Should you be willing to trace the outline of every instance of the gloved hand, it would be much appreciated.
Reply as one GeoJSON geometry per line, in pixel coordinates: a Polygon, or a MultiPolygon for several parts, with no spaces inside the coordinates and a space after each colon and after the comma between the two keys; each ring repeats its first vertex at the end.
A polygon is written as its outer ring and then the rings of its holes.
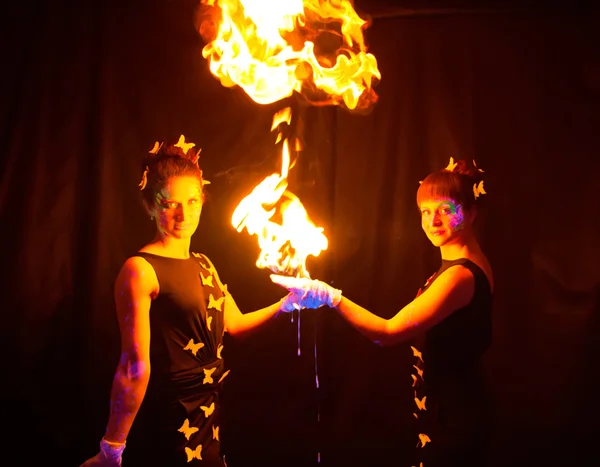
{"type": "Polygon", "coordinates": [[[321,281],[307,278],[297,278],[272,274],[270,277],[273,282],[287,289],[291,293],[295,295],[294,299],[296,304],[302,308],[317,308],[321,306],[326,305],[330,307],[334,307],[338,305],[342,296],[342,291],[334,288],[321,281]]]}
{"type": "Polygon", "coordinates": [[[84,462],[80,467],[122,467],[122,455],[125,445],[120,445],[111,444],[103,440],[100,442],[100,453],[84,462]]]}
{"type": "Polygon", "coordinates": [[[289,292],[281,301],[281,304],[279,309],[284,312],[292,312],[295,310],[299,310],[304,307],[301,304],[301,295],[293,292],[289,292]]]}

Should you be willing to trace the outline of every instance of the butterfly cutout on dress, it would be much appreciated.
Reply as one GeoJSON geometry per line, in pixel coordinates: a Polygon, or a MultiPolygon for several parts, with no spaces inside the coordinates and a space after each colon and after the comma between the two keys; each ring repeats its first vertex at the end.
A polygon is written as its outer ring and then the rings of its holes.
{"type": "Polygon", "coordinates": [[[217,357],[218,359],[222,359],[221,353],[224,347],[223,344],[219,344],[217,348],[217,357]]]}
{"type": "Polygon", "coordinates": [[[423,362],[422,353],[417,349],[413,346],[411,346],[412,352],[413,350],[413,355],[423,362]]]}
{"type": "Polygon", "coordinates": [[[212,374],[216,371],[217,367],[210,369],[205,369],[203,370],[205,375],[203,380],[203,384],[212,384],[214,380],[213,381],[212,374]]]}
{"type": "Polygon", "coordinates": [[[414,399],[416,404],[420,411],[421,410],[427,410],[425,405],[426,399],[427,396],[424,396],[420,401],[416,396],[414,399]]]}
{"type": "Polygon", "coordinates": [[[193,339],[190,339],[188,343],[184,348],[184,350],[190,350],[193,354],[195,357],[197,354],[198,350],[202,348],[205,344],[201,342],[200,342],[196,344],[193,339]]]}
{"type": "MultiPolygon", "coordinates": [[[[421,447],[423,447],[425,446],[427,442],[431,442],[431,440],[428,435],[420,433],[418,436],[419,436],[419,441],[421,445],[421,447]]],[[[419,446],[419,443],[416,445],[419,446]]]]}
{"type": "Polygon", "coordinates": [[[214,271],[215,273],[214,267],[213,267],[211,262],[209,261],[207,257],[200,253],[192,252],[193,256],[200,260],[199,263],[201,267],[205,270],[212,276],[214,271]]]}
{"type": "Polygon", "coordinates": [[[230,372],[232,370],[228,370],[224,372],[218,381],[218,383],[221,383],[230,372]]]}
{"type": "Polygon", "coordinates": [[[207,418],[211,415],[212,415],[215,409],[215,404],[213,401],[208,407],[206,406],[200,406],[199,408],[204,412],[205,418],[207,418]]]}
{"type": "Polygon", "coordinates": [[[206,321],[207,323],[207,327],[210,332],[211,330],[211,323],[213,318],[210,316],[208,316],[206,321]]]}
{"type": "Polygon", "coordinates": [[[206,278],[201,274],[203,273],[199,273],[202,283],[202,285],[207,286],[213,287],[213,277],[212,275],[208,275],[206,278]]]}
{"type": "Polygon", "coordinates": [[[209,275],[213,275],[216,271],[214,267],[210,261],[204,255],[197,253],[193,253],[196,257],[203,260],[200,264],[206,270],[211,274],[209,275]]]}
{"type": "Polygon", "coordinates": [[[215,299],[212,294],[209,295],[209,299],[208,308],[212,308],[218,310],[218,311],[222,311],[222,307],[225,297],[225,296],[220,297],[219,299],[215,299]]]}
{"type": "Polygon", "coordinates": [[[194,433],[199,431],[199,428],[195,427],[191,427],[190,424],[189,419],[186,418],[186,419],[183,424],[178,430],[180,432],[184,434],[187,440],[191,439],[190,438],[194,433]]]}
{"type": "Polygon", "coordinates": [[[196,258],[201,259],[200,264],[204,270],[208,271],[210,276],[215,277],[216,283],[223,295],[227,294],[227,284],[222,284],[218,278],[218,276],[213,264],[204,255],[197,253],[192,253],[196,258]]]}
{"type": "Polygon", "coordinates": [[[203,460],[201,455],[202,451],[202,446],[200,443],[196,448],[192,450],[192,449],[186,446],[185,450],[187,457],[187,462],[191,462],[194,458],[199,460],[203,460]]]}
{"type": "Polygon", "coordinates": [[[213,435],[213,439],[219,441],[219,427],[213,425],[212,428],[213,435]]]}

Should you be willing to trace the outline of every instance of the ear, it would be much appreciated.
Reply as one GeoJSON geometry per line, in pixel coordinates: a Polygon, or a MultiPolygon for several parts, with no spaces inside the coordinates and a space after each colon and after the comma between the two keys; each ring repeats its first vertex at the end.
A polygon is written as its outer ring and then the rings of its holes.
{"type": "Polygon", "coordinates": [[[143,202],[143,206],[149,217],[151,217],[151,218],[155,216],[155,211],[154,206],[149,206],[146,200],[145,199],[141,202],[143,202]]]}

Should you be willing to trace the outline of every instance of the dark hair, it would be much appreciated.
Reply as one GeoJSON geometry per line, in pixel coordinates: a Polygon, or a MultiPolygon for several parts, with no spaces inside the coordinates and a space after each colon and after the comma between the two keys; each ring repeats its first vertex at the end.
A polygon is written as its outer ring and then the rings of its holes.
{"type": "Polygon", "coordinates": [[[474,186],[479,187],[479,183],[483,180],[483,174],[481,169],[477,168],[474,162],[468,163],[463,160],[457,160],[452,170],[445,169],[434,172],[428,175],[421,183],[416,196],[418,206],[423,201],[429,199],[443,197],[448,197],[452,199],[466,211],[479,204],[482,196],[475,197],[474,186]]]}
{"type": "Polygon", "coordinates": [[[144,159],[142,166],[146,182],[141,189],[142,193],[142,197],[148,206],[152,206],[154,202],[156,194],[167,182],[171,178],[185,176],[196,177],[203,188],[203,174],[197,162],[200,152],[200,148],[196,151],[193,147],[184,152],[183,148],[175,145],[168,145],[162,144],[156,152],[149,152],[144,159]]]}

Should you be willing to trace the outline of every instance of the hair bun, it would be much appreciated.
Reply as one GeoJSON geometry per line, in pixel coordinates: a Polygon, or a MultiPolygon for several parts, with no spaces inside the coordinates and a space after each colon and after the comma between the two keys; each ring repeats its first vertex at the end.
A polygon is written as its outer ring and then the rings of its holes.
{"type": "Polygon", "coordinates": [[[475,161],[458,160],[455,162],[455,166],[452,172],[460,174],[468,177],[474,180],[474,182],[478,182],[483,179],[483,170],[477,167],[475,161]]]}

